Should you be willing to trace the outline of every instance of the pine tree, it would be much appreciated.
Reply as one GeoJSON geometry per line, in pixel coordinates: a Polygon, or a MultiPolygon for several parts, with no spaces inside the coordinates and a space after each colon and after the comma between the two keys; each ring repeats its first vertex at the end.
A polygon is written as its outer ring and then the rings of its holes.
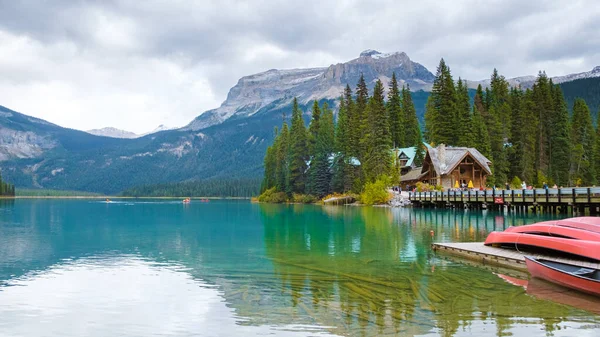
{"type": "Polygon", "coordinates": [[[552,85],[548,78],[544,72],[540,72],[536,81],[532,89],[532,98],[534,103],[535,113],[538,128],[536,132],[537,137],[536,150],[535,154],[536,156],[535,167],[536,171],[548,172],[550,164],[550,136],[552,127],[551,122],[552,111],[555,106],[552,93],[552,85]]]}
{"type": "Polygon", "coordinates": [[[386,105],[393,147],[401,148],[405,147],[405,124],[404,115],[402,108],[400,92],[395,73],[393,73],[389,88],[387,105],[386,105]]]}
{"type": "Polygon", "coordinates": [[[358,157],[361,162],[364,158],[364,154],[366,150],[361,144],[361,140],[368,131],[368,119],[367,104],[369,100],[368,89],[363,76],[362,73],[357,84],[356,95],[356,101],[355,107],[356,121],[358,129],[357,138],[359,142],[358,153],[358,157]]]}
{"type": "Polygon", "coordinates": [[[352,90],[348,84],[345,89],[343,94],[345,106],[347,112],[348,120],[348,136],[347,151],[347,155],[357,158],[359,157],[360,135],[360,117],[357,111],[356,103],[354,101],[352,97],[352,90]]]}
{"type": "Polygon", "coordinates": [[[472,127],[473,141],[471,145],[493,162],[493,159],[491,153],[491,148],[489,135],[484,118],[486,114],[483,92],[481,85],[479,85],[477,89],[472,110],[472,127]]]}
{"type": "Polygon", "coordinates": [[[388,116],[385,109],[383,85],[379,79],[375,85],[373,95],[370,99],[366,109],[368,116],[366,130],[361,142],[361,147],[366,150],[363,156],[364,160],[361,161],[366,181],[374,182],[379,175],[390,175],[392,166],[390,149],[392,145],[388,119],[388,116]]]}
{"type": "Polygon", "coordinates": [[[510,152],[506,146],[510,137],[511,126],[510,121],[512,113],[509,101],[509,88],[508,83],[503,76],[499,75],[495,68],[491,76],[490,90],[486,91],[486,99],[488,106],[488,115],[485,119],[490,137],[491,155],[494,159],[493,166],[493,175],[487,181],[491,183],[502,184],[507,181],[510,170],[509,158],[510,152]]]}
{"type": "Polygon", "coordinates": [[[593,159],[595,142],[595,131],[593,127],[590,111],[585,102],[581,99],[576,99],[574,103],[571,127],[571,137],[573,146],[571,164],[571,176],[572,184],[579,186],[588,186],[595,183],[595,172],[593,163],[593,159]]]}
{"type": "Polygon", "coordinates": [[[288,190],[289,182],[289,139],[290,135],[287,123],[284,122],[281,132],[274,142],[273,149],[275,153],[276,158],[275,173],[275,184],[277,191],[281,192],[285,192],[288,190]]]}
{"type": "MultiPolygon", "coordinates": [[[[596,131],[595,145],[594,152],[594,167],[596,174],[596,182],[600,182],[600,124],[599,122],[596,131]]],[[[598,117],[599,115],[600,117],[600,111],[599,113],[598,117]]]]}
{"type": "Polygon", "coordinates": [[[410,147],[411,146],[417,146],[422,143],[422,138],[421,131],[415,107],[410,93],[410,89],[407,84],[406,89],[403,85],[402,92],[402,111],[404,112],[404,116],[405,142],[404,146],[410,147]]]}
{"type": "MultiPolygon", "coordinates": [[[[260,192],[261,194],[268,189],[274,187],[276,184],[276,162],[277,158],[276,157],[276,153],[277,149],[272,145],[267,148],[264,160],[264,178],[262,183],[260,192]]],[[[277,139],[277,133],[276,136],[277,139]]]]}
{"type": "Polygon", "coordinates": [[[469,147],[473,145],[473,138],[471,114],[471,106],[468,91],[467,83],[459,78],[456,91],[456,101],[457,113],[455,129],[459,131],[456,137],[457,141],[455,145],[469,147]]]}
{"type": "Polygon", "coordinates": [[[316,138],[313,158],[310,169],[310,193],[316,195],[320,199],[331,192],[331,187],[332,174],[330,162],[330,157],[334,149],[334,128],[333,113],[328,107],[326,102],[323,106],[323,112],[319,121],[316,138]]]}
{"type": "Polygon", "coordinates": [[[420,168],[423,164],[423,163],[427,150],[422,142],[421,142],[416,145],[415,144],[416,150],[415,157],[413,161],[415,166],[420,168]]]}
{"type": "Polygon", "coordinates": [[[429,143],[452,145],[456,143],[459,130],[456,130],[456,115],[455,86],[449,69],[442,58],[436,72],[436,76],[427,106],[425,119],[428,139],[429,143]]]}
{"type": "Polygon", "coordinates": [[[312,109],[311,120],[308,128],[307,143],[308,149],[308,153],[312,156],[314,149],[314,145],[316,141],[316,138],[318,131],[319,120],[321,115],[321,111],[318,104],[317,99],[313,103],[312,109]]]}
{"type": "Polygon", "coordinates": [[[340,104],[337,120],[337,123],[335,127],[334,148],[335,152],[333,166],[333,188],[334,192],[345,192],[350,189],[351,185],[348,178],[348,169],[349,171],[348,162],[350,157],[348,152],[349,142],[349,131],[348,129],[349,125],[347,105],[346,101],[343,95],[339,98],[340,104]]]}
{"type": "Polygon", "coordinates": [[[549,165],[550,165],[548,175],[552,182],[562,186],[568,183],[569,173],[569,160],[571,147],[569,129],[569,114],[566,103],[563,96],[562,91],[558,85],[554,85],[552,90],[553,94],[553,102],[554,104],[553,113],[550,119],[551,128],[550,129],[550,145],[549,154],[550,152],[549,165]]]}
{"type": "Polygon", "coordinates": [[[304,193],[305,189],[307,164],[305,163],[308,159],[307,138],[307,133],[306,129],[300,108],[298,106],[297,99],[294,97],[293,105],[289,147],[289,183],[287,191],[288,195],[292,193],[304,193]]]}
{"type": "Polygon", "coordinates": [[[513,112],[513,129],[512,127],[513,138],[512,142],[514,149],[514,157],[515,163],[514,168],[511,174],[514,177],[518,177],[522,180],[528,182],[532,182],[536,179],[535,156],[537,136],[536,129],[538,131],[536,109],[532,91],[528,89],[524,94],[516,93],[512,95],[520,95],[518,104],[514,107],[520,110],[513,112]]]}

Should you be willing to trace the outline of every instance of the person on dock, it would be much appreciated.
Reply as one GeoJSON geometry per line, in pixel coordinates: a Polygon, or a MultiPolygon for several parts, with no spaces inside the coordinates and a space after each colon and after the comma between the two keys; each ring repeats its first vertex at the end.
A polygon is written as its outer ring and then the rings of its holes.
{"type": "Polygon", "coordinates": [[[546,182],[543,182],[543,189],[547,190],[548,188],[548,186],[546,182]]]}
{"type": "Polygon", "coordinates": [[[508,182],[505,182],[505,190],[510,190],[510,186],[508,182]]]}
{"type": "Polygon", "coordinates": [[[525,190],[526,188],[527,190],[527,185],[525,181],[523,181],[521,185],[521,189],[525,190]]]}

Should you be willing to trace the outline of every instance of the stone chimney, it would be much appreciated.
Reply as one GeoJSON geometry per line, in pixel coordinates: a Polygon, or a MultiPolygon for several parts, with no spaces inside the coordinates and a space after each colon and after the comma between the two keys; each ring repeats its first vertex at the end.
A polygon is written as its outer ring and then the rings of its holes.
{"type": "Polygon", "coordinates": [[[445,152],[446,148],[445,144],[441,143],[443,144],[439,144],[437,148],[438,152],[438,160],[440,165],[440,169],[443,171],[440,173],[445,173],[446,168],[446,154],[445,152]]]}

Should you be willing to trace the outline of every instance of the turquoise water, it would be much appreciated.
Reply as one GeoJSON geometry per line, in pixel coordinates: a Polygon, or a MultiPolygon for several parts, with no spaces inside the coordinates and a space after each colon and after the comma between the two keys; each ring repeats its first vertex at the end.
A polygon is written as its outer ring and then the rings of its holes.
{"type": "Polygon", "coordinates": [[[18,200],[0,202],[0,336],[320,336],[339,335],[362,336],[598,336],[600,329],[600,317],[594,307],[598,302],[582,303],[589,299],[569,295],[567,302],[548,295],[563,292],[542,283],[527,289],[509,283],[497,275],[513,272],[477,266],[434,254],[429,244],[439,241],[482,241],[490,231],[545,219],[541,217],[458,211],[441,211],[360,207],[324,207],[308,205],[265,205],[239,201],[193,202],[187,206],[178,201],[116,201],[109,203],[92,200],[18,200]]]}

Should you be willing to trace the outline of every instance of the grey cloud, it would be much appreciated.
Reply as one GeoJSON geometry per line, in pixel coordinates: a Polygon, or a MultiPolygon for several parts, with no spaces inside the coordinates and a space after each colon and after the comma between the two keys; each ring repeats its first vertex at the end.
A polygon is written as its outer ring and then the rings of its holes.
{"type": "MultiPolygon", "coordinates": [[[[77,55],[100,68],[109,67],[118,70],[121,60],[162,60],[174,63],[183,69],[193,69],[207,79],[217,102],[224,100],[228,90],[240,77],[272,68],[294,68],[310,66],[324,66],[353,59],[364,49],[372,48],[382,51],[404,51],[415,61],[434,71],[440,58],[444,56],[457,78],[480,79],[488,77],[494,67],[509,77],[534,74],[543,66],[552,66],[545,71],[552,75],[561,75],[568,71],[586,71],[598,64],[600,20],[598,7],[594,0],[563,2],[535,0],[529,1],[457,1],[447,2],[424,0],[410,2],[393,0],[361,1],[356,0],[330,1],[309,0],[305,1],[166,1],[148,0],[68,1],[0,0],[0,30],[16,36],[26,36],[44,46],[52,46],[58,43],[69,43],[77,48],[77,55]],[[248,55],[259,48],[272,48],[248,61],[248,55]],[[574,65],[559,61],[581,59],[574,65]]],[[[188,114],[197,114],[214,106],[203,106],[188,114]]]]}

